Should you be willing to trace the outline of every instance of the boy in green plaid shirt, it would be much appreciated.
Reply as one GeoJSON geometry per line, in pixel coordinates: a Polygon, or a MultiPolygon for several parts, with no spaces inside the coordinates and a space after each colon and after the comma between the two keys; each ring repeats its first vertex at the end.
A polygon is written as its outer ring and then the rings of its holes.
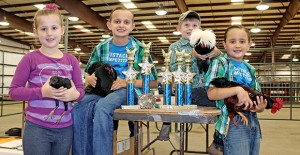
{"type": "Polygon", "coordinates": [[[221,148],[225,155],[259,155],[261,134],[256,112],[263,112],[268,102],[261,96],[257,98],[257,103],[253,102],[246,91],[241,87],[215,88],[209,83],[216,78],[225,77],[230,81],[233,81],[260,91],[260,86],[255,77],[255,68],[243,60],[244,55],[249,49],[252,43],[249,32],[245,27],[238,25],[233,25],[226,30],[223,44],[228,53],[222,54],[213,60],[205,77],[205,85],[208,90],[207,91],[208,98],[212,100],[216,100],[216,106],[222,111],[217,121],[215,128],[214,141],[213,145],[217,148],[221,148]],[[237,107],[238,106],[246,105],[241,113],[249,120],[249,124],[245,125],[240,115],[235,115],[233,120],[229,120],[227,108],[224,102],[224,99],[236,95],[238,99],[237,107]],[[236,122],[236,126],[234,122],[236,122]]]}
{"type": "MultiPolygon", "coordinates": [[[[93,49],[92,54],[86,67],[86,71],[91,64],[95,62],[100,62],[109,64],[116,70],[118,77],[113,83],[112,88],[113,92],[104,97],[93,94],[86,94],[83,100],[74,106],[73,111],[74,131],[73,154],[85,155],[89,155],[93,154],[98,155],[113,155],[113,132],[114,128],[113,119],[113,113],[116,108],[119,108],[126,103],[127,90],[126,92],[127,83],[125,79],[125,75],[121,72],[128,70],[128,60],[126,48],[132,49],[136,48],[136,51],[134,61],[134,70],[139,71],[142,69],[137,65],[143,61],[144,51],[141,42],[128,35],[134,28],[133,14],[128,10],[124,8],[117,8],[112,11],[109,21],[107,23],[108,28],[112,31],[113,37],[107,39],[100,43],[93,49]]],[[[150,87],[152,88],[157,87],[157,73],[155,68],[152,68],[150,76],[150,87]]],[[[137,96],[141,93],[142,83],[142,75],[139,73],[134,84],[137,96]]],[[[85,78],[85,82],[95,87],[96,83],[96,79],[95,74],[90,75],[86,73],[85,78]]],[[[151,56],[149,58],[149,63],[153,62],[151,56]]]]}

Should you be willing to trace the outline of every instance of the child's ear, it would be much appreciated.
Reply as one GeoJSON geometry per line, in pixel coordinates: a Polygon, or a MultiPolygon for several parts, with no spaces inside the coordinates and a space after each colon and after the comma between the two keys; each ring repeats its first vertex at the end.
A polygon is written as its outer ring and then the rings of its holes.
{"type": "Polygon", "coordinates": [[[37,36],[38,35],[37,32],[36,28],[33,28],[33,33],[37,36]]]}
{"type": "Polygon", "coordinates": [[[226,45],[225,41],[221,42],[223,43],[224,49],[226,49],[226,45]]]}
{"type": "Polygon", "coordinates": [[[61,34],[62,36],[65,32],[65,26],[62,26],[62,30],[61,34]]]}
{"type": "Polygon", "coordinates": [[[106,24],[108,28],[110,31],[111,29],[111,22],[109,21],[108,20],[106,24]]]}
{"type": "Polygon", "coordinates": [[[176,28],[177,31],[180,31],[180,25],[177,25],[176,28]]]}
{"type": "Polygon", "coordinates": [[[250,49],[251,45],[252,47],[253,42],[251,39],[248,45],[250,49]]]}
{"type": "Polygon", "coordinates": [[[135,28],[135,24],[133,22],[132,26],[131,31],[135,28]]]}

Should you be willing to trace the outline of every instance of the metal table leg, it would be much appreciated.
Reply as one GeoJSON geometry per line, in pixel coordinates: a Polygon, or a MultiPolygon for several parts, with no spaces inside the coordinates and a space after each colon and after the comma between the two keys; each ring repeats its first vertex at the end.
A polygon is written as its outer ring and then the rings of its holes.
{"type": "Polygon", "coordinates": [[[184,123],[180,123],[180,155],[184,155],[184,123]]]}
{"type": "Polygon", "coordinates": [[[139,129],[138,125],[138,121],[134,121],[134,145],[135,143],[134,151],[134,155],[139,155],[139,131],[138,127],[139,129]]]}

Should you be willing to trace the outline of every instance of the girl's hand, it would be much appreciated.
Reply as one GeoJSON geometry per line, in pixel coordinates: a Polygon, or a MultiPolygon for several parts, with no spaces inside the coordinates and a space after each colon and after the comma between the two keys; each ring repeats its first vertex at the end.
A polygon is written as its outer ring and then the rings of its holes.
{"type": "Polygon", "coordinates": [[[56,99],[60,100],[61,101],[67,101],[67,102],[76,100],[80,95],[79,91],[76,89],[75,85],[72,80],[70,80],[71,84],[71,88],[69,89],[63,88],[65,89],[57,89],[60,90],[56,95],[56,99]]]}
{"type": "Polygon", "coordinates": [[[257,105],[252,107],[254,108],[250,109],[251,112],[259,112],[259,113],[264,111],[264,110],[267,105],[267,100],[262,98],[264,97],[262,96],[257,96],[257,104],[254,100],[254,104],[255,104],[257,105]]]}
{"type": "Polygon", "coordinates": [[[242,87],[237,87],[241,89],[236,92],[238,92],[237,95],[239,101],[237,105],[237,106],[241,106],[244,105],[246,106],[242,109],[244,110],[248,110],[253,108],[253,103],[249,96],[248,92],[243,89],[242,87]]]}
{"type": "Polygon", "coordinates": [[[50,86],[49,81],[50,83],[50,79],[51,77],[48,78],[48,79],[44,84],[41,89],[42,93],[42,97],[49,98],[55,98],[55,95],[54,95],[57,90],[57,89],[54,88],[50,86]]]}
{"type": "Polygon", "coordinates": [[[123,87],[126,87],[127,86],[127,82],[125,80],[118,77],[117,78],[113,83],[111,90],[115,90],[119,89],[123,87]]]}
{"type": "Polygon", "coordinates": [[[93,87],[97,86],[96,85],[97,78],[94,73],[91,75],[86,74],[85,79],[85,83],[92,86],[93,87]]]}

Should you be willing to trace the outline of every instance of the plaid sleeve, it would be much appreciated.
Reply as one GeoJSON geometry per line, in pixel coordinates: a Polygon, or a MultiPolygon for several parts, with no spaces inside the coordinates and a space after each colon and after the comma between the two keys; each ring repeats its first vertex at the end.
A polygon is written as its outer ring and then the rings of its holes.
{"type": "Polygon", "coordinates": [[[171,73],[172,71],[176,71],[178,67],[176,57],[176,53],[175,48],[176,48],[175,44],[171,44],[169,48],[169,53],[171,53],[170,58],[170,69],[171,73]]]}
{"type": "Polygon", "coordinates": [[[224,77],[225,68],[223,64],[220,59],[216,58],[217,59],[213,59],[212,63],[211,63],[207,72],[205,75],[205,87],[207,90],[210,86],[211,88],[210,82],[214,79],[218,77],[224,77]]]}
{"type": "Polygon", "coordinates": [[[87,72],[87,71],[91,64],[93,64],[95,62],[99,62],[100,58],[99,60],[99,55],[97,50],[98,48],[98,46],[97,46],[93,48],[92,53],[86,66],[84,71],[87,72]]]}

